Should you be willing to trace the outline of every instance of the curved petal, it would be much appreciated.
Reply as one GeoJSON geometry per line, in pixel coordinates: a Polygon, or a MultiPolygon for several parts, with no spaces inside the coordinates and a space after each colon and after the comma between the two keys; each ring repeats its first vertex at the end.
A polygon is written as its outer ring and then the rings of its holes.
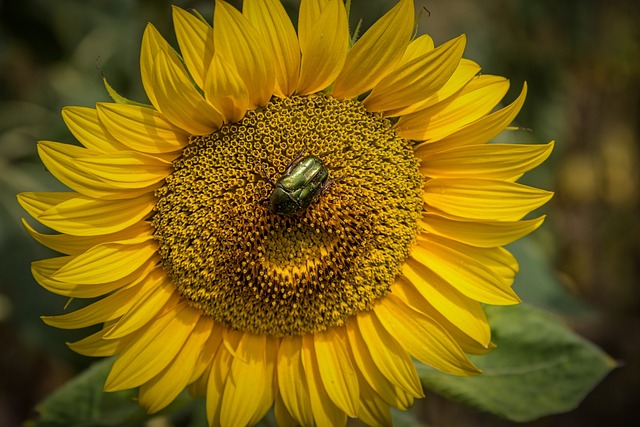
{"type": "Polygon", "coordinates": [[[82,355],[94,357],[107,357],[115,354],[120,344],[120,340],[106,340],[102,337],[109,331],[109,327],[105,327],[104,329],[81,340],[71,343],[67,343],[68,347],[75,352],[82,355]]]}
{"type": "Polygon", "coordinates": [[[358,381],[356,372],[352,364],[350,356],[347,349],[346,337],[339,333],[339,329],[331,328],[324,332],[313,334],[315,351],[318,362],[318,367],[324,387],[332,401],[343,411],[348,415],[352,417],[356,417],[358,410],[359,396],[358,381]]]}
{"type": "Polygon", "coordinates": [[[204,88],[205,77],[207,73],[207,69],[214,53],[214,39],[212,27],[202,20],[177,6],[172,6],[174,26],[177,39],[181,54],[193,80],[200,88],[204,88]]]}
{"type": "Polygon", "coordinates": [[[140,67],[143,86],[151,103],[157,108],[156,85],[154,67],[154,62],[157,55],[160,51],[166,52],[166,54],[171,56],[171,60],[175,63],[181,63],[180,59],[178,55],[152,24],[148,23],[143,34],[140,57],[140,67]]]}
{"type": "Polygon", "coordinates": [[[229,64],[216,52],[212,60],[206,77],[204,89],[206,99],[222,114],[225,122],[235,122],[240,120],[246,112],[250,104],[247,86],[237,73],[234,67],[229,64]]]}
{"type": "Polygon", "coordinates": [[[465,46],[466,39],[464,35],[446,43],[398,68],[378,82],[374,87],[369,95],[363,102],[367,110],[375,112],[380,111],[387,111],[401,108],[426,99],[441,89],[450,78],[458,66],[465,46]]]}
{"type": "Polygon", "coordinates": [[[19,202],[26,211],[41,223],[59,232],[77,236],[93,236],[114,233],[125,229],[145,219],[152,210],[156,202],[156,197],[152,194],[129,200],[98,200],[77,195],[76,193],[51,193],[21,193],[18,197],[19,202]]]}
{"type": "Polygon", "coordinates": [[[414,140],[435,141],[443,138],[457,131],[470,123],[487,115],[500,101],[506,93],[509,87],[509,81],[503,77],[487,75],[475,76],[459,93],[431,106],[414,113],[401,117],[394,127],[401,131],[405,138],[414,140]]]}
{"type": "Polygon", "coordinates": [[[432,213],[425,213],[421,224],[426,232],[432,233],[470,245],[484,248],[503,246],[508,244],[536,230],[543,222],[545,218],[544,216],[535,219],[515,221],[467,220],[455,219],[432,213]]]}
{"type": "Polygon", "coordinates": [[[229,351],[227,345],[235,349],[243,334],[235,331],[227,331],[228,342],[220,345],[213,359],[208,378],[206,393],[206,408],[208,425],[220,425],[220,413],[225,387],[233,361],[234,357],[229,351]]]}
{"type": "Polygon", "coordinates": [[[466,296],[480,302],[496,305],[510,305],[519,303],[520,299],[510,287],[503,283],[503,279],[491,269],[472,257],[433,240],[424,240],[414,246],[411,255],[413,259],[449,283],[466,296]]]}
{"type": "Polygon", "coordinates": [[[282,338],[278,354],[277,363],[277,377],[279,391],[284,404],[289,412],[299,424],[304,426],[313,425],[313,414],[310,401],[307,383],[302,362],[301,344],[302,346],[301,338],[296,336],[282,338]]]}
{"type": "Polygon", "coordinates": [[[190,308],[186,303],[182,303],[151,323],[142,333],[134,334],[124,339],[123,350],[118,356],[105,383],[105,391],[116,391],[136,387],[150,380],[163,370],[178,353],[193,330],[200,316],[200,311],[190,308]]]}
{"type": "Polygon", "coordinates": [[[155,154],[177,152],[188,144],[188,134],[170,122],[161,114],[153,109],[135,105],[108,103],[97,103],[98,116],[101,122],[109,133],[128,148],[145,153],[155,154]]]}
{"type": "Polygon", "coordinates": [[[545,204],[552,197],[554,193],[516,183],[494,180],[454,178],[452,179],[436,178],[427,181],[423,189],[423,199],[426,204],[448,214],[469,219],[514,221],[519,220],[531,211],[545,204]]]}
{"type": "Polygon", "coordinates": [[[408,45],[413,31],[414,13],[414,2],[410,0],[401,0],[398,4],[372,25],[352,47],[348,52],[343,69],[337,77],[332,92],[333,96],[339,98],[352,98],[369,90],[385,76],[400,60],[408,45]]]}
{"type": "Polygon", "coordinates": [[[349,41],[348,24],[345,8],[340,0],[330,0],[318,16],[316,22],[299,23],[306,27],[307,41],[303,44],[302,39],[300,44],[302,55],[300,78],[296,92],[301,95],[309,94],[323,90],[331,84],[342,69],[346,59],[349,41]]]}
{"type": "Polygon", "coordinates": [[[62,109],[63,120],[71,132],[81,144],[92,151],[101,152],[115,152],[128,148],[119,142],[108,133],[98,117],[96,109],[81,107],[67,106],[62,109]]]}
{"type": "Polygon", "coordinates": [[[462,350],[445,329],[426,315],[410,308],[393,295],[389,294],[382,298],[374,307],[375,314],[387,330],[397,336],[400,343],[410,354],[421,362],[447,373],[464,376],[475,375],[481,372],[466,356],[462,350]]]}
{"type": "Polygon", "coordinates": [[[246,85],[249,93],[250,108],[266,105],[273,94],[275,83],[275,73],[272,55],[262,37],[245,16],[225,1],[217,0],[214,14],[214,31],[215,49],[228,63],[232,64],[246,85]]]}
{"type": "Polygon", "coordinates": [[[300,49],[295,29],[281,2],[277,0],[244,0],[243,5],[243,13],[258,31],[272,53],[274,57],[275,85],[274,94],[281,97],[285,97],[291,95],[297,87],[300,69],[300,49]]]}
{"type": "Polygon", "coordinates": [[[211,133],[222,125],[223,117],[215,108],[204,99],[190,81],[181,63],[176,61],[172,56],[161,50],[154,59],[153,75],[155,84],[156,107],[162,114],[167,119],[176,126],[193,135],[203,135],[211,133]]]}
{"type": "Polygon", "coordinates": [[[447,150],[430,149],[426,147],[421,152],[421,162],[420,169],[423,175],[433,178],[480,178],[498,180],[514,180],[518,178],[524,173],[536,167],[549,157],[554,147],[553,141],[547,144],[483,144],[457,147],[447,150]]]}

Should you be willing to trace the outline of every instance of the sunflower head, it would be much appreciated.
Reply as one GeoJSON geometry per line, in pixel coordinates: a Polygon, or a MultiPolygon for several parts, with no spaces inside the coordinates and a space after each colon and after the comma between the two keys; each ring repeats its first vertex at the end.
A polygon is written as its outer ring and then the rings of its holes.
{"type": "Polygon", "coordinates": [[[74,298],[101,298],[96,302],[75,312],[43,318],[50,325],[70,329],[103,323],[101,331],[69,346],[80,354],[117,357],[105,386],[108,391],[139,387],[139,402],[151,413],[167,406],[187,385],[194,395],[205,395],[211,425],[255,425],[273,405],[279,424],[345,425],[347,417],[358,417],[370,425],[390,423],[390,406],[406,410],[423,391],[411,358],[457,376],[479,373],[466,356],[491,350],[490,329],[481,304],[514,304],[520,301],[510,287],[518,268],[515,258],[502,247],[536,229],[544,218],[521,220],[526,214],[544,204],[552,194],[515,182],[548,156],[553,146],[488,143],[512,123],[524,101],[526,85],[517,99],[503,108],[496,108],[510,86],[506,78],[479,74],[479,65],[463,57],[464,35],[436,47],[428,35],[413,38],[414,6],[411,0],[401,0],[351,45],[346,6],[339,0],[302,0],[296,31],[279,0],[244,0],[242,12],[222,1],[216,1],[212,26],[199,15],[173,7],[178,54],[150,24],[144,32],[141,55],[142,80],[151,105],[136,104],[118,97],[116,103],[99,103],[95,108],[65,107],[63,119],[82,146],[42,141],[37,149],[46,167],[72,191],[55,193],[22,193],[19,202],[33,217],[59,234],[42,234],[25,224],[31,236],[64,255],[33,263],[34,278],[48,290],[74,298]]]}

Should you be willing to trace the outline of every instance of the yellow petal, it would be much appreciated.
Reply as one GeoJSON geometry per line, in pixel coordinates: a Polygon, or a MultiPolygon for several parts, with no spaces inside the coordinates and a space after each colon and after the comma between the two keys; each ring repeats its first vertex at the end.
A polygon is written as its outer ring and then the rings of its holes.
{"type": "Polygon", "coordinates": [[[300,425],[287,409],[279,393],[276,393],[274,407],[274,414],[277,425],[281,427],[295,427],[300,425]]]}
{"type": "Polygon", "coordinates": [[[105,391],[116,391],[136,387],[152,379],[167,366],[183,346],[196,324],[201,313],[184,303],[152,322],[142,333],[134,334],[124,339],[127,344],[116,360],[105,383],[105,391]]]}
{"type": "Polygon", "coordinates": [[[368,426],[379,426],[381,427],[393,425],[389,406],[367,383],[364,379],[360,378],[360,387],[361,391],[360,402],[360,406],[358,414],[358,418],[368,426]]]}
{"type": "Polygon", "coordinates": [[[520,219],[533,210],[543,205],[552,197],[553,193],[524,185],[505,181],[457,178],[451,179],[438,178],[427,181],[424,187],[423,199],[426,204],[448,214],[469,219],[514,221],[520,219]]]}
{"type": "Polygon", "coordinates": [[[158,286],[158,280],[148,280],[133,286],[118,290],[112,294],[76,311],[62,315],[54,316],[43,316],[42,320],[50,326],[66,329],[75,329],[87,327],[95,324],[102,323],[118,318],[125,314],[130,308],[140,300],[147,297],[158,286]]]}
{"type": "Polygon", "coordinates": [[[187,385],[193,369],[206,341],[210,335],[213,321],[211,317],[201,316],[193,330],[185,342],[183,347],[175,358],[163,371],[140,387],[139,402],[142,407],[149,413],[154,413],[165,407],[175,399],[187,385]]]}
{"type": "Polygon", "coordinates": [[[179,299],[175,286],[167,277],[163,269],[160,266],[156,271],[149,275],[147,279],[156,282],[156,287],[153,293],[145,298],[138,301],[129,308],[122,318],[117,321],[105,337],[107,339],[114,339],[121,338],[141,328],[153,319],[169,303],[175,305],[179,299]],[[176,301],[170,301],[173,297],[176,301]]]}
{"type": "Polygon", "coordinates": [[[329,396],[323,384],[321,374],[318,365],[318,359],[315,352],[313,335],[303,335],[302,340],[302,360],[305,374],[307,379],[312,410],[316,426],[321,427],[342,426],[346,424],[347,418],[347,414],[335,405],[329,396]]]}
{"type": "MultiPolygon", "coordinates": [[[[365,342],[360,333],[356,322],[349,322],[345,327],[354,361],[358,369],[359,376],[377,393],[386,404],[404,410],[408,409],[413,403],[413,398],[386,378],[380,371],[374,362],[365,342]]],[[[360,387],[362,391],[362,381],[360,381],[360,387]]]]}
{"type": "Polygon", "coordinates": [[[91,108],[67,106],[62,109],[62,115],[66,125],[79,142],[87,148],[93,151],[100,152],[115,152],[127,148],[108,133],[99,119],[96,110],[91,108]]]}
{"type": "Polygon", "coordinates": [[[220,345],[214,357],[208,379],[206,397],[206,409],[208,421],[208,425],[220,425],[220,413],[224,390],[229,374],[234,357],[227,349],[227,345],[231,345],[234,350],[243,334],[235,331],[226,331],[228,338],[228,343],[225,345],[220,345]]]}
{"type": "Polygon", "coordinates": [[[371,89],[377,83],[392,69],[401,58],[408,45],[413,31],[414,13],[414,2],[410,0],[402,0],[370,27],[348,52],[344,66],[342,70],[336,79],[332,92],[333,96],[339,98],[352,98],[371,89]]]}
{"type": "Polygon", "coordinates": [[[307,22],[302,25],[307,26],[307,41],[300,44],[302,55],[300,78],[296,92],[301,95],[313,93],[323,90],[332,83],[341,70],[345,62],[349,43],[348,22],[344,5],[340,0],[330,0],[314,22],[307,22]]]}
{"type": "Polygon", "coordinates": [[[457,289],[455,284],[451,284],[434,273],[410,256],[402,267],[402,274],[406,280],[436,310],[443,314],[456,326],[478,342],[484,345],[488,345],[490,338],[490,331],[486,316],[480,303],[466,296],[457,289]]]}
{"type": "Polygon", "coordinates": [[[213,29],[207,23],[190,13],[176,6],[172,6],[174,26],[177,40],[179,45],[181,54],[193,80],[200,88],[204,88],[205,77],[207,73],[207,69],[214,53],[214,48],[213,29]]]}
{"type": "Polygon", "coordinates": [[[223,116],[225,122],[237,122],[243,117],[249,105],[249,93],[246,85],[235,70],[235,68],[225,61],[220,55],[216,53],[211,62],[206,78],[204,89],[206,98],[223,116]]]}
{"type": "Polygon", "coordinates": [[[422,56],[431,51],[435,48],[433,39],[429,35],[425,34],[411,40],[404,52],[398,67],[402,66],[422,56]]]}
{"type": "Polygon", "coordinates": [[[275,73],[272,54],[268,49],[268,45],[257,30],[252,26],[248,19],[232,6],[223,1],[217,0],[215,9],[213,26],[216,52],[220,54],[226,61],[234,66],[238,75],[242,78],[247,87],[249,95],[250,108],[266,105],[273,94],[275,83],[275,73]]]}
{"type": "Polygon", "coordinates": [[[282,338],[278,354],[277,363],[277,377],[279,391],[284,404],[289,412],[300,425],[308,426],[313,425],[313,415],[309,395],[307,382],[302,363],[301,346],[301,338],[296,336],[282,338]]]}
{"type": "Polygon", "coordinates": [[[136,199],[128,200],[98,200],[78,195],[74,193],[63,193],[49,192],[47,193],[21,193],[18,197],[19,202],[24,209],[41,223],[59,232],[77,236],[92,236],[113,233],[123,230],[145,219],[152,210],[155,205],[156,200],[153,194],[142,196],[136,199]]]}
{"type": "Polygon", "coordinates": [[[274,367],[266,364],[266,349],[267,339],[266,335],[256,335],[249,333],[244,333],[236,349],[236,355],[233,360],[229,377],[226,382],[222,399],[220,418],[220,422],[222,426],[241,425],[248,425],[250,421],[260,409],[259,405],[265,392],[271,394],[274,385],[266,379],[271,376],[266,372],[274,367]]]}
{"type": "MultiPolygon", "coordinates": [[[[438,141],[423,143],[415,147],[414,151],[417,157],[422,158],[423,156],[422,150],[428,146],[431,149],[449,149],[460,146],[483,144],[491,140],[505,129],[508,125],[512,123],[522,106],[526,97],[527,87],[525,84],[521,93],[517,99],[508,106],[475,121],[452,134],[438,141]]],[[[400,136],[404,137],[403,132],[399,132],[400,136]]]]}
{"type": "Polygon", "coordinates": [[[472,257],[430,239],[421,241],[419,245],[415,245],[411,253],[411,257],[425,267],[431,270],[466,296],[480,302],[497,305],[510,305],[520,302],[519,298],[511,288],[503,283],[502,278],[495,272],[472,257]]]}
{"type": "Polygon", "coordinates": [[[423,175],[434,178],[479,178],[503,180],[511,180],[519,178],[522,174],[534,168],[547,159],[554,147],[553,141],[547,144],[484,144],[456,147],[449,150],[430,149],[428,145],[421,152],[422,159],[420,169],[423,175]]]}
{"type": "Polygon", "coordinates": [[[43,245],[55,251],[69,255],[76,255],[84,252],[92,247],[103,243],[120,241],[130,239],[144,235],[152,235],[153,229],[149,223],[143,222],[136,224],[131,227],[116,233],[100,236],[71,236],[63,234],[46,234],[40,233],[33,228],[23,219],[22,222],[27,232],[37,241],[43,245]]]}
{"type": "Polygon", "coordinates": [[[464,36],[460,36],[417,58],[402,66],[386,76],[375,85],[371,93],[364,101],[365,107],[370,111],[384,111],[398,109],[428,98],[440,90],[450,78],[458,66],[464,49],[466,40],[464,36]]]}
{"type": "Polygon", "coordinates": [[[301,0],[300,4],[298,22],[298,34],[299,44],[302,49],[306,48],[315,25],[318,21],[320,15],[327,5],[330,0],[301,0]]]}
{"type": "Polygon", "coordinates": [[[219,128],[223,121],[223,117],[211,104],[207,102],[189,80],[188,76],[181,63],[164,51],[159,51],[154,60],[153,74],[155,81],[155,89],[156,101],[154,105],[163,116],[176,126],[193,135],[202,135],[209,134],[219,128]]]}
{"type": "Polygon", "coordinates": [[[174,62],[180,63],[180,57],[152,24],[148,23],[143,34],[140,57],[140,66],[142,82],[145,90],[149,99],[154,106],[157,106],[156,85],[154,67],[154,62],[157,55],[160,51],[164,51],[168,56],[169,54],[174,62]]]}
{"type": "Polygon", "coordinates": [[[109,133],[115,138],[131,149],[150,154],[177,152],[188,144],[188,135],[181,129],[175,126],[159,113],[152,109],[135,105],[108,103],[97,103],[97,109],[100,120],[109,133]]]}
{"type": "Polygon", "coordinates": [[[107,357],[115,354],[121,342],[117,340],[104,340],[103,337],[110,329],[106,327],[102,330],[74,343],[67,343],[68,347],[75,352],[85,356],[98,357],[107,357]]]}
{"type": "Polygon", "coordinates": [[[161,158],[137,152],[128,151],[126,152],[112,153],[86,157],[77,158],[75,162],[76,168],[87,174],[91,173],[105,181],[116,185],[120,185],[126,188],[146,188],[155,184],[165,179],[173,170],[171,163],[161,158]]]}
{"type": "Polygon", "coordinates": [[[404,138],[415,140],[437,141],[457,131],[472,122],[488,114],[500,101],[507,92],[509,85],[509,81],[502,77],[487,75],[481,75],[470,81],[458,94],[417,112],[401,117],[395,126],[402,134],[404,138]]]}
{"type": "Polygon", "coordinates": [[[109,243],[96,246],[77,256],[52,276],[53,279],[70,283],[101,284],[112,282],[125,277],[134,272],[157,253],[157,243],[153,240],[148,240],[142,243],[130,244],[109,243]]]}
{"type": "Polygon", "coordinates": [[[343,411],[348,415],[352,417],[356,417],[358,411],[359,393],[357,376],[347,349],[346,337],[335,328],[331,328],[324,332],[314,334],[314,344],[319,370],[324,387],[332,401],[343,411]]]}
{"type": "Polygon", "coordinates": [[[493,247],[506,245],[532,232],[540,226],[544,220],[544,216],[532,220],[512,221],[498,221],[484,220],[480,221],[464,220],[449,218],[433,213],[426,213],[423,217],[424,222],[421,223],[425,231],[455,240],[469,245],[481,247],[493,247]]]}
{"type": "Polygon", "coordinates": [[[410,354],[421,362],[447,373],[466,376],[478,374],[480,371],[470,361],[459,346],[451,337],[444,328],[430,318],[426,314],[415,311],[403,303],[395,296],[390,294],[380,299],[374,307],[375,314],[387,330],[397,336],[400,343],[410,354]]]}
{"type": "Polygon", "coordinates": [[[281,97],[286,97],[292,94],[297,87],[300,67],[300,49],[295,29],[281,2],[277,0],[244,0],[243,5],[243,13],[256,29],[273,55],[274,59],[275,83],[274,94],[281,97]]]}
{"type": "Polygon", "coordinates": [[[225,327],[214,322],[211,327],[211,332],[208,339],[204,345],[203,349],[197,360],[190,379],[188,383],[192,383],[196,381],[199,383],[199,388],[202,387],[202,393],[198,393],[197,396],[203,396],[206,394],[206,390],[209,373],[214,358],[222,342],[222,331],[225,327]]]}
{"type": "Polygon", "coordinates": [[[360,333],[369,350],[372,359],[382,374],[391,382],[404,390],[413,397],[424,397],[422,387],[414,365],[408,354],[386,330],[375,315],[371,312],[360,312],[357,316],[357,325],[360,333]]]}

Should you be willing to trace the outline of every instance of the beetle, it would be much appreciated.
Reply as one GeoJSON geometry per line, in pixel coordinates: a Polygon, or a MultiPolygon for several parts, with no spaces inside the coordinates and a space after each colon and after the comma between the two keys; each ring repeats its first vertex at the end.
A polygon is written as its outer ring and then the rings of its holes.
{"type": "Polygon", "coordinates": [[[303,156],[304,150],[289,163],[289,164],[280,178],[274,184],[267,173],[267,178],[274,187],[269,197],[265,200],[268,204],[268,208],[271,213],[289,216],[295,216],[305,211],[335,180],[328,179],[328,171],[321,159],[313,155],[303,156]]]}

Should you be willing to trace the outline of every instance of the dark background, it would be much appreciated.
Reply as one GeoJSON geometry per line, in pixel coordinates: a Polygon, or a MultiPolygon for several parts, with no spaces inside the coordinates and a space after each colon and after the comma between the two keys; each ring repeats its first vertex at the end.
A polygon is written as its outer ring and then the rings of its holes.
{"type": "MultiPolygon", "coordinates": [[[[494,0],[481,2],[469,0],[416,1],[417,9],[425,8],[419,20],[420,31],[431,34],[437,45],[464,32],[468,38],[465,56],[482,64],[484,73],[508,76],[513,84],[507,99],[512,101],[525,80],[529,85],[529,95],[517,123],[535,131],[515,136],[537,144],[556,139],[556,148],[549,161],[525,178],[525,182],[557,192],[555,198],[542,211],[549,215],[544,226],[527,239],[551,268],[553,283],[541,283],[528,272],[517,280],[522,299],[536,301],[536,289],[550,285],[574,296],[581,310],[560,304],[546,307],[562,315],[578,333],[594,342],[623,364],[600,384],[577,409],[567,414],[551,416],[526,424],[532,426],[573,426],[630,425],[637,416],[640,382],[640,225],[638,188],[640,149],[640,5],[635,0],[536,0],[494,0]]],[[[17,192],[64,190],[37,160],[35,140],[74,141],[62,122],[60,111],[64,105],[94,106],[95,102],[109,100],[102,85],[99,67],[123,96],[146,102],[139,76],[139,50],[144,26],[150,20],[175,47],[169,2],[154,0],[0,0],[0,347],[0,426],[14,426],[29,416],[35,404],[93,361],[73,353],[63,343],[84,337],[88,332],[59,330],[45,326],[38,316],[58,312],[67,300],[42,290],[30,276],[29,262],[53,255],[28,237],[19,221],[26,215],[15,201],[17,192]]],[[[426,426],[512,426],[509,422],[453,404],[431,393],[416,405],[416,412],[426,426]]],[[[365,29],[396,2],[353,0],[352,25],[362,16],[365,29]]],[[[183,8],[195,8],[210,19],[214,1],[174,1],[183,8]]],[[[286,4],[293,16],[298,9],[294,1],[286,4]]]]}

